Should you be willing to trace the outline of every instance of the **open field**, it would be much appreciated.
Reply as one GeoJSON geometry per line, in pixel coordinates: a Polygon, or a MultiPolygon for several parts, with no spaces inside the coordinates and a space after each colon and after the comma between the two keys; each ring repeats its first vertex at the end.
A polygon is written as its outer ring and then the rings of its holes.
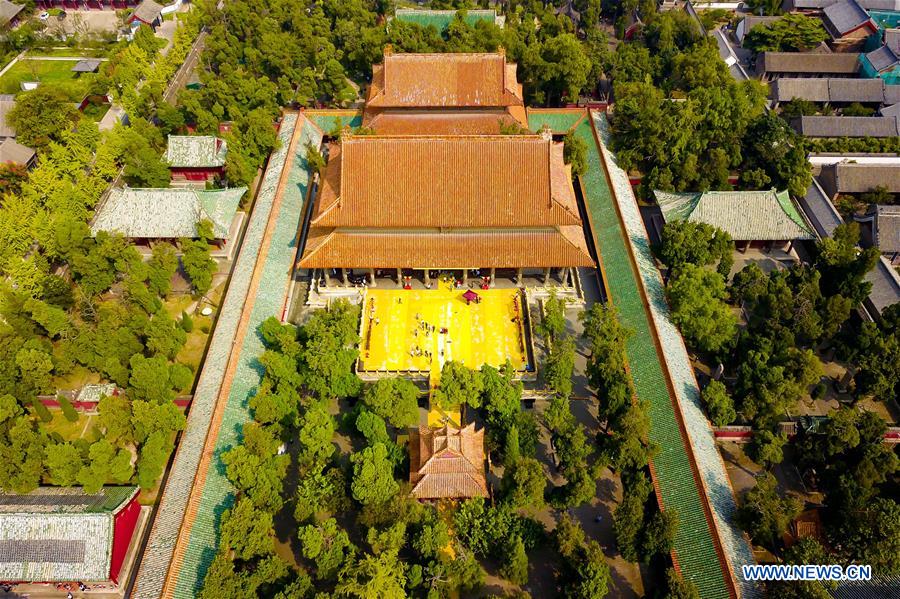
{"type": "Polygon", "coordinates": [[[44,85],[51,85],[62,90],[71,102],[80,102],[86,95],[94,75],[87,73],[76,78],[71,69],[78,60],[31,60],[24,57],[0,78],[0,94],[16,94],[21,92],[21,82],[39,82],[44,85]]]}
{"type": "Polygon", "coordinates": [[[361,359],[361,371],[413,371],[430,373],[432,385],[436,384],[443,364],[448,361],[458,361],[475,370],[485,363],[495,366],[503,365],[508,358],[516,370],[525,370],[527,358],[525,330],[521,318],[522,295],[516,290],[505,289],[477,290],[480,301],[468,303],[463,298],[464,291],[442,284],[438,290],[368,290],[364,302],[361,359]]]}

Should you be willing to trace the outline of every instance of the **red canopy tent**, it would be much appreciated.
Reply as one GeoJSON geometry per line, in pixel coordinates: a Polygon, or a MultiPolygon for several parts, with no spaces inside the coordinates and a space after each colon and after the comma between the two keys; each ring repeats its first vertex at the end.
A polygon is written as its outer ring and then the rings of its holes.
{"type": "Polygon", "coordinates": [[[473,301],[477,303],[481,300],[477,293],[470,289],[461,295],[465,301],[466,300],[467,304],[473,301]]]}

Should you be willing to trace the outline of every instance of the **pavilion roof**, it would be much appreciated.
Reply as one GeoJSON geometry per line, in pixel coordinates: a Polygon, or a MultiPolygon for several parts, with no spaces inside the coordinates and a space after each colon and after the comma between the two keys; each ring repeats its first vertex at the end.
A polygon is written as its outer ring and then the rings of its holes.
{"type": "Polygon", "coordinates": [[[367,97],[366,108],[386,108],[390,107],[421,108],[523,106],[522,89],[516,79],[516,64],[507,64],[505,53],[456,53],[438,54],[396,53],[386,50],[383,64],[373,66],[373,79],[367,97]]]}
{"type": "Polygon", "coordinates": [[[181,136],[169,135],[168,140],[166,159],[170,167],[183,168],[212,168],[224,166],[226,158],[227,148],[225,141],[214,136],[181,136]]]}
{"type": "Polygon", "coordinates": [[[577,225],[581,223],[571,178],[571,169],[564,161],[562,145],[536,135],[489,136],[410,136],[406,137],[368,136],[348,136],[331,148],[329,161],[313,214],[312,226],[320,227],[416,228],[429,227],[492,227],[496,228],[577,225]]]}
{"type": "Polygon", "coordinates": [[[459,498],[481,496],[488,496],[484,470],[484,429],[476,430],[473,423],[460,429],[448,425],[438,429],[422,426],[410,433],[410,481],[413,485],[412,495],[421,499],[459,498]]]}
{"type": "Polygon", "coordinates": [[[786,192],[767,191],[719,191],[678,193],[658,191],[654,192],[666,222],[687,220],[709,224],[725,231],[736,241],[751,241],[809,239],[814,237],[812,231],[786,192]]]}
{"type": "Polygon", "coordinates": [[[25,494],[0,493],[0,580],[52,581],[99,581],[109,579],[114,517],[138,492],[135,486],[122,487],[105,487],[95,494],[87,494],[81,488],[63,487],[42,487],[25,494]]]}
{"type": "Polygon", "coordinates": [[[206,191],[189,188],[112,188],[107,199],[96,213],[91,229],[95,236],[99,231],[118,232],[129,238],[156,238],[167,239],[185,237],[192,238],[197,236],[196,225],[203,219],[212,221],[214,234],[217,239],[228,239],[229,229],[238,207],[241,198],[246,191],[245,187],[206,191]]]}

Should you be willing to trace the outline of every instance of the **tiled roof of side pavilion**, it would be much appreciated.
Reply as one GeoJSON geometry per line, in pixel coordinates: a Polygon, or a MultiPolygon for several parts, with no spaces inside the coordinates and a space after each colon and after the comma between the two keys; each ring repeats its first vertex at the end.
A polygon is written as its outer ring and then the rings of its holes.
{"type": "Polygon", "coordinates": [[[179,136],[169,135],[166,156],[166,160],[171,167],[182,168],[212,168],[224,166],[227,152],[226,142],[214,136],[179,136]]]}
{"type": "Polygon", "coordinates": [[[437,499],[488,496],[484,470],[485,455],[483,445],[484,429],[475,430],[474,422],[460,429],[448,425],[438,429],[421,426],[410,431],[410,481],[413,485],[412,495],[421,499],[437,499]]]}
{"type": "Polygon", "coordinates": [[[710,224],[729,233],[734,240],[747,241],[809,239],[813,238],[813,233],[790,198],[788,192],[762,191],[713,191],[698,193],[683,193],[665,192],[656,190],[655,195],[666,221],[688,220],[710,224]]]}
{"type": "Polygon", "coordinates": [[[94,235],[101,231],[118,232],[129,238],[156,238],[167,239],[183,237],[193,238],[197,236],[196,224],[205,219],[212,222],[214,234],[217,239],[228,239],[229,229],[238,207],[241,198],[246,191],[245,187],[220,190],[208,191],[186,188],[114,188],[95,216],[91,229],[94,235]]]}
{"type": "Polygon", "coordinates": [[[105,487],[95,494],[85,494],[81,488],[42,487],[25,494],[0,493],[0,579],[34,581],[100,581],[109,579],[114,515],[136,495],[137,487],[105,487]]]}

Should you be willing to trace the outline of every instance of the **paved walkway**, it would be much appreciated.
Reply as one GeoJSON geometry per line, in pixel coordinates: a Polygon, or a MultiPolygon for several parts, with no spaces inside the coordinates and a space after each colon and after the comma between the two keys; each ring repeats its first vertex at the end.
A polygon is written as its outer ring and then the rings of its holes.
{"type": "Polygon", "coordinates": [[[319,143],[322,134],[300,115],[286,114],[280,130],[281,148],[271,156],[220,313],[184,432],[171,470],[138,575],[134,597],[138,599],[155,599],[159,597],[193,597],[202,583],[203,577],[217,550],[219,514],[234,501],[233,489],[221,469],[220,455],[238,441],[240,425],[250,419],[247,402],[260,380],[261,374],[257,359],[264,349],[256,328],[270,315],[280,315],[296,250],[295,241],[307,185],[304,155],[306,142],[319,143]],[[290,169],[282,173],[286,163],[290,169]]]}

